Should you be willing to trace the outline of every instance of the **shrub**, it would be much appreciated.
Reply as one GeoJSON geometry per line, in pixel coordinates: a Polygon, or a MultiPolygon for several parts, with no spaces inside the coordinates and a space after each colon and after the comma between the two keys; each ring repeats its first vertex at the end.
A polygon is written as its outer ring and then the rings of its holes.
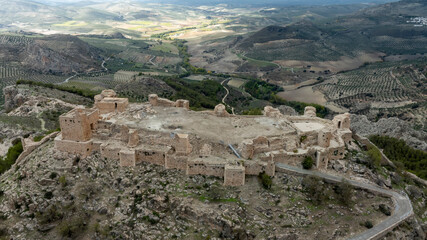
{"type": "Polygon", "coordinates": [[[303,135],[305,136],[301,136],[300,139],[300,143],[304,142],[307,138],[307,136],[303,135]]]}
{"type": "Polygon", "coordinates": [[[380,212],[381,212],[387,216],[390,216],[391,215],[391,211],[389,207],[388,206],[384,204],[380,204],[379,207],[380,212]]]}
{"type": "Polygon", "coordinates": [[[49,191],[44,194],[44,198],[48,199],[52,199],[53,197],[53,193],[50,191],[49,191]]]}
{"type": "Polygon", "coordinates": [[[33,139],[34,142],[38,142],[42,140],[44,137],[43,135],[37,135],[39,136],[35,136],[33,139]]]}
{"type": "Polygon", "coordinates": [[[55,172],[51,172],[50,176],[49,177],[50,179],[54,179],[59,175],[55,172]]]}
{"type": "Polygon", "coordinates": [[[67,185],[67,181],[65,175],[62,175],[58,180],[62,187],[65,187],[67,185]]]}
{"type": "Polygon", "coordinates": [[[71,220],[66,220],[61,223],[58,227],[59,232],[63,237],[67,237],[74,238],[86,230],[86,225],[83,218],[78,216],[70,219],[71,220]]]}
{"type": "Polygon", "coordinates": [[[373,147],[369,147],[368,151],[365,153],[368,155],[369,159],[368,163],[368,167],[372,169],[376,169],[380,167],[381,161],[382,158],[381,153],[377,148],[373,147]]]}
{"type": "Polygon", "coordinates": [[[0,239],[9,239],[5,237],[9,236],[8,235],[7,232],[7,228],[5,227],[0,227],[0,237],[1,237],[0,239]]]}
{"type": "Polygon", "coordinates": [[[322,203],[326,200],[326,188],[324,185],[323,181],[318,177],[312,176],[308,176],[303,179],[302,184],[303,188],[308,195],[309,195],[312,200],[314,204],[320,205],[322,203]]]}
{"type": "Polygon", "coordinates": [[[17,85],[22,84],[26,84],[31,85],[60,90],[75,94],[92,99],[97,94],[99,94],[99,92],[86,89],[78,89],[71,87],[61,85],[57,85],[50,83],[45,83],[28,80],[18,80],[16,83],[17,85]]]}
{"type": "Polygon", "coordinates": [[[242,115],[263,115],[262,110],[259,108],[254,108],[252,109],[243,111],[242,115]]]}
{"type": "Polygon", "coordinates": [[[352,185],[347,182],[344,178],[341,182],[336,185],[335,184],[334,190],[337,195],[338,195],[338,199],[342,204],[346,206],[350,206],[352,202],[351,200],[353,196],[353,189],[354,189],[352,185]]]}
{"type": "Polygon", "coordinates": [[[63,218],[63,214],[58,208],[56,205],[50,205],[44,212],[40,213],[40,212],[36,214],[36,216],[38,220],[41,224],[46,224],[54,222],[63,218]]]}
{"type": "Polygon", "coordinates": [[[224,196],[224,191],[220,187],[216,185],[212,185],[207,193],[208,197],[213,200],[219,200],[223,198],[224,196]]]}
{"type": "Polygon", "coordinates": [[[304,169],[311,169],[314,163],[314,162],[311,156],[306,156],[302,162],[302,165],[304,169]]]}
{"type": "Polygon", "coordinates": [[[262,186],[266,189],[270,189],[272,185],[272,178],[264,172],[263,172],[259,174],[259,178],[261,179],[262,186]]]}
{"type": "Polygon", "coordinates": [[[373,227],[373,225],[372,221],[368,220],[366,221],[365,221],[363,225],[367,228],[369,229],[373,227]]]}
{"type": "Polygon", "coordinates": [[[142,219],[148,222],[153,225],[159,222],[157,219],[152,218],[148,216],[143,216],[142,219]]]}

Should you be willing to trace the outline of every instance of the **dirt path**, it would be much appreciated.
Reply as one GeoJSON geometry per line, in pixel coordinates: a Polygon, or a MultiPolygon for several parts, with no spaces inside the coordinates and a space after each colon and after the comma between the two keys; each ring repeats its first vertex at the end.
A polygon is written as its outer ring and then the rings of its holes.
{"type": "MultiPolygon", "coordinates": [[[[79,72],[75,72],[75,75],[74,75],[70,77],[69,77],[62,82],[56,84],[61,85],[67,83],[72,79],[81,74],[77,73],[79,72]]],[[[107,61],[111,58],[110,57],[108,58],[101,63],[101,67],[104,69],[100,71],[96,71],[90,73],[92,73],[108,71],[108,70],[109,69],[104,66],[106,62],[107,61]]]]}
{"type": "Polygon", "coordinates": [[[233,116],[234,114],[235,116],[234,107],[232,107],[225,102],[225,100],[229,94],[229,90],[224,86],[224,83],[229,80],[231,79],[227,79],[223,81],[222,80],[221,84],[226,91],[227,92],[225,96],[223,97],[222,102],[222,103],[230,108],[231,108],[233,116]]]}
{"type": "Polygon", "coordinates": [[[37,118],[41,123],[41,130],[43,131],[47,131],[46,127],[45,126],[46,124],[44,120],[41,115],[42,115],[43,112],[41,112],[37,114],[37,118]]]}

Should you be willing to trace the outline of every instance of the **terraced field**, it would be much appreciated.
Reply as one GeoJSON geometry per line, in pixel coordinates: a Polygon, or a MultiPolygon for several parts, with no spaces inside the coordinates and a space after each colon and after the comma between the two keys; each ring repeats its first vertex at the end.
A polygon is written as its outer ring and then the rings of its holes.
{"type": "Polygon", "coordinates": [[[28,37],[12,35],[0,35],[0,44],[9,44],[14,45],[25,44],[23,45],[29,44],[33,42],[33,39],[28,37]]]}
{"type": "Polygon", "coordinates": [[[402,66],[397,66],[396,63],[382,63],[380,64],[372,64],[357,70],[351,71],[334,76],[323,84],[315,86],[314,89],[323,92],[328,100],[345,107],[350,107],[365,102],[381,102],[382,106],[377,107],[399,107],[411,103],[411,101],[424,101],[422,91],[417,85],[423,80],[424,75],[419,73],[419,70],[413,67],[412,64],[406,64],[402,66]]]}
{"type": "Polygon", "coordinates": [[[114,74],[112,74],[105,72],[99,72],[97,73],[81,75],[75,78],[74,78],[64,85],[67,86],[72,86],[79,89],[87,89],[97,91],[95,90],[100,90],[108,88],[113,88],[118,84],[114,79],[114,74]]]}
{"type": "Polygon", "coordinates": [[[15,84],[17,80],[29,80],[38,82],[49,83],[58,83],[64,81],[65,77],[64,76],[48,75],[31,72],[27,72],[20,68],[6,65],[1,65],[0,68],[0,105],[3,105],[4,99],[2,89],[7,86],[15,84]]]}

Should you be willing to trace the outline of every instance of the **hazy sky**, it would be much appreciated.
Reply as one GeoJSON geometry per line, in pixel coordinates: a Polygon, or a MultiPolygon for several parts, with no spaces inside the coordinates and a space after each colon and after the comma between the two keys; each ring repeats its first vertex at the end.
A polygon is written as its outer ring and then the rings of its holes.
{"type": "Polygon", "coordinates": [[[194,4],[198,5],[203,4],[217,4],[221,3],[242,5],[249,4],[284,4],[282,5],[295,4],[297,5],[302,4],[312,4],[316,5],[333,4],[342,4],[365,3],[379,3],[390,2],[394,0],[84,0],[86,1],[80,0],[32,0],[36,2],[49,3],[65,3],[88,2],[127,2],[131,1],[146,2],[170,3],[179,4],[194,4]]]}

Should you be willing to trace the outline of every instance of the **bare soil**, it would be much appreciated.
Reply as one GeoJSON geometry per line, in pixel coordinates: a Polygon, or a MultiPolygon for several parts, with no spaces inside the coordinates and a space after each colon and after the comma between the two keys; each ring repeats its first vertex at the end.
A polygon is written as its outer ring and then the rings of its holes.
{"type": "Polygon", "coordinates": [[[358,68],[367,62],[371,63],[372,62],[376,62],[381,61],[381,57],[385,54],[377,52],[375,53],[361,53],[357,58],[351,58],[347,56],[342,56],[339,61],[334,61],[312,62],[308,61],[286,60],[279,60],[273,61],[276,63],[284,67],[289,67],[302,68],[307,66],[311,66],[311,70],[316,71],[322,71],[329,70],[332,72],[337,72],[346,71],[358,68]]]}

